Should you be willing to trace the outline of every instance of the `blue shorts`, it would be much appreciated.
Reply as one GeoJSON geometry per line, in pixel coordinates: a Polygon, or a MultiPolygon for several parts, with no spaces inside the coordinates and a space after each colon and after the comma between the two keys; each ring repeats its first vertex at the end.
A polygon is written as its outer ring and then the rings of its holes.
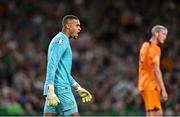
{"type": "Polygon", "coordinates": [[[62,92],[58,94],[56,92],[58,99],[59,97],[60,102],[57,107],[50,106],[47,104],[47,100],[46,100],[44,108],[44,113],[55,113],[59,115],[69,116],[70,115],[73,113],[78,112],[78,109],[76,101],[72,92],[73,91],[67,90],[62,90],[64,91],[60,91],[62,92]]]}

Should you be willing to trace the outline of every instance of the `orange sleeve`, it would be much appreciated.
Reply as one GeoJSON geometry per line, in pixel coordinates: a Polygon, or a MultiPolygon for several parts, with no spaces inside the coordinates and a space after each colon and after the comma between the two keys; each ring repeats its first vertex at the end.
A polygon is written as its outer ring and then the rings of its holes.
{"type": "Polygon", "coordinates": [[[160,63],[160,55],[161,51],[160,53],[160,48],[156,46],[151,46],[150,50],[149,53],[150,51],[150,56],[152,60],[152,63],[155,64],[159,65],[160,63]]]}

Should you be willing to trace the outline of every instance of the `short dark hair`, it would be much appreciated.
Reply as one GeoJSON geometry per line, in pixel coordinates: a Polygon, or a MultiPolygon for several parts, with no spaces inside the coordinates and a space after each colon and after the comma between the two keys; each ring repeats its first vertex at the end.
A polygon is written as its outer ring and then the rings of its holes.
{"type": "Polygon", "coordinates": [[[66,24],[68,20],[70,20],[74,19],[79,20],[77,16],[73,15],[66,15],[63,17],[62,24],[64,26],[66,24]]]}

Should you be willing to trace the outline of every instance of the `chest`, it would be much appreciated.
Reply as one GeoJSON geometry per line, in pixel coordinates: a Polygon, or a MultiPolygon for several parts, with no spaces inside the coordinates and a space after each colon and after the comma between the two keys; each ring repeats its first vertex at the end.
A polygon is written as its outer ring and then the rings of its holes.
{"type": "Polygon", "coordinates": [[[63,59],[71,59],[72,61],[72,51],[70,45],[69,45],[64,52],[63,57],[63,59]]]}

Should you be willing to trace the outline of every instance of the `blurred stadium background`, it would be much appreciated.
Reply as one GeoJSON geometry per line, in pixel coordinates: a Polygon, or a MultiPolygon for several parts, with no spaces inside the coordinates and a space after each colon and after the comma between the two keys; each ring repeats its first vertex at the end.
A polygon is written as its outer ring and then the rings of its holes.
{"type": "Polygon", "coordinates": [[[165,83],[169,94],[169,102],[163,103],[163,107],[165,115],[180,115],[180,28],[180,2],[177,0],[116,0],[75,0],[1,0],[0,3],[0,115],[42,115],[43,110],[44,98],[42,95],[43,84],[45,79],[47,47],[54,35],[61,31],[61,20],[64,15],[69,14],[73,14],[79,17],[83,29],[77,41],[71,40],[73,52],[73,67],[72,74],[79,83],[93,94],[94,100],[90,103],[86,104],[82,103],[77,94],[75,96],[78,102],[80,114],[85,115],[145,115],[144,106],[137,89],[138,51],[142,42],[149,39],[152,26],[156,24],[160,24],[166,26],[169,30],[168,39],[162,49],[161,70],[162,68],[165,83]]]}

